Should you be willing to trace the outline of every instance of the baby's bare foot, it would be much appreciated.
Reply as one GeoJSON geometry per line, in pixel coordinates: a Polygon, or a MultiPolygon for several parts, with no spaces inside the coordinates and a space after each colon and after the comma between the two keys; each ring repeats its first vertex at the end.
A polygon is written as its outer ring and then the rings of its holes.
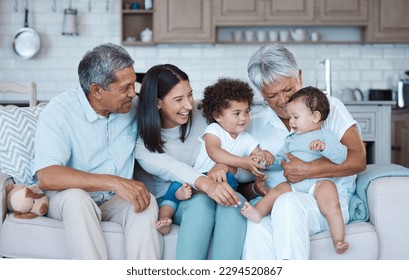
{"type": "Polygon", "coordinates": [[[186,200],[191,198],[192,194],[192,188],[187,183],[183,183],[181,187],[176,191],[175,195],[178,200],[186,200]]]}
{"type": "Polygon", "coordinates": [[[334,247],[336,251],[336,253],[341,254],[345,252],[349,247],[349,243],[344,241],[338,241],[334,243],[334,247]]]}
{"type": "Polygon", "coordinates": [[[246,201],[241,209],[241,211],[242,215],[246,217],[248,219],[256,223],[258,223],[261,221],[262,217],[261,213],[255,208],[246,201]]]}
{"type": "Polygon", "coordinates": [[[170,231],[172,223],[172,219],[168,218],[160,218],[156,223],[156,229],[163,235],[167,235],[170,231]]]}

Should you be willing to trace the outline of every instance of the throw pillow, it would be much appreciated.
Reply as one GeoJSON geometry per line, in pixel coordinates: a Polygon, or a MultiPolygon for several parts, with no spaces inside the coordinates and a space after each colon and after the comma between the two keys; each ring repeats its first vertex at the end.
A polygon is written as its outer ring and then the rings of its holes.
{"type": "Polygon", "coordinates": [[[31,161],[34,156],[34,141],[37,122],[39,116],[46,104],[40,104],[35,107],[19,107],[12,105],[0,107],[0,171],[13,177],[15,182],[21,184],[32,184],[31,167],[31,161]]]}

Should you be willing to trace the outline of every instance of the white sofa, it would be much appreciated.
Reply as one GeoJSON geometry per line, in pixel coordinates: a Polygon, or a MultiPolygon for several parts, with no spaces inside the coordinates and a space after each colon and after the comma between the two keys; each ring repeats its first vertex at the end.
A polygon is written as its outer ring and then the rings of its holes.
{"type": "MultiPolygon", "coordinates": [[[[409,259],[409,177],[400,175],[377,178],[371,182],[366,193],[368,198],[369,220],[352,223],[346,226],[346,239],[350,244],[350,248],[346,253],[339,255],[334,252],[329,232],[325,231],[311,236],[311,259],[409,259]]],[[[46,217],[39,217],[29,220],[17,219],[7,212],[5,186],[13,178],[4,172],[0,174],[0,256],[14,258],[30,258],[69,259],[70,255],[65,240],[63,222],[46,217]]],[[[103,222],[102,227],[105,235],[110,259],[124,259],[125,242],[121,226],[113,222],[103,222]]],[[[165,242],[164,259],[175,259],[178,226],[173,225],[171,233],[164,238],[165,242]]],[[[32,142],[24,145],[28,158],[32,157],[32,146],[33,142],[32,135],[35,131],[35,127],[25,136],[32,142]]],[[[142,179],[146,184],[151,185],[150,179],[138,170],[136,170],[137,177],[142,179]]],[[[4,108],[0,108],[0,124],[3,132],[4,125],[3,112],[4,108]]],[[[20,108],[15,111],[20,112],[35,109],[20,108]]],[[[380,174],[382,166],[372,165],[372,169],[379,169],[380,174]]],[[[0,154],[0,170],[8,169],[2,166],[0,154]]],[[[13,127],[17,130],[18,135],[25,133],[13,127]]],[[[25,122],[21,122],[18,126],[23,126],[25,122]]],[[[364,176],[364,172],[357,176],[364,176]]],[[[7,141],[16,141],[15,138],[7,141]]],[[[2,140],[0,135],[0,146],[2,140]]]]}

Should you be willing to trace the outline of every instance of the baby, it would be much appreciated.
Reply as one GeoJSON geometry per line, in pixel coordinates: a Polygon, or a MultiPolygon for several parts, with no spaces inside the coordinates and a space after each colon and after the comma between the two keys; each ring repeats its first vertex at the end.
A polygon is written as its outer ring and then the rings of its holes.
{"type": "MultiPolygon", "coordinates": [[[[285,154],[292,154],[304,161],[312,161],[324,156],[336,164],[340,164],[346,160],[347,154],[347,149],[331,131],[321,126],[330,112],[330,106],[326,95],[316,88],[310,87],[306,87],[295,93],[289,100],[287,107],[287,111],[290,117],[290,124],[292,131],[287,137],[283,147],[279,153],[275,157],[274,164],[280,164],[282,160],[286,160],[285,154]]],[[[322,178],[320,179],[308,179],[295,183],[283,182],[268,191],[266,195],[253,207],[247,201],[241,211],[243,215],[254,222],[259,222],[265,216],[270,214],[274,203],[278,196],[286,192],[295,191],[308,193],[314,196],[317,201],[321,213],[326,217],[335,249],[338,254],[344,253],[348,249],[349,245],[344,239],[344,223],[339,200],[337,188],[334,182],[329,178],[322,178]]],[[[255,180],[259,187],[263,187],[265,180],[255,180]]]]}

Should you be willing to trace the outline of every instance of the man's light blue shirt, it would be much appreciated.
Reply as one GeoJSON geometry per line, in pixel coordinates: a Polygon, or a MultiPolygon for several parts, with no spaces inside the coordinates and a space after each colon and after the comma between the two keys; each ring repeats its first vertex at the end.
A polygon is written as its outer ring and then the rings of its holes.
{"type": "MultiPolygon", "coordinates": [[[[95,174],[109,174],[131,179],[133,174],[134,162],[134,150],[137,132],[136,125],[136,109],[134,105],[130,112],[125,114],[113,113],[106,117],[97,114],[89,103],[82,89],[78,87],[61,94],[52,99],[41,114],[37,125],[35,141],[35,156],[32,170],[34,175],[40,169],[53,165],[60,165],[95,174]]],[[[89,194],[100,205],[115,194],[108,190],[103,192],[93,192],[89,194]]]]}

